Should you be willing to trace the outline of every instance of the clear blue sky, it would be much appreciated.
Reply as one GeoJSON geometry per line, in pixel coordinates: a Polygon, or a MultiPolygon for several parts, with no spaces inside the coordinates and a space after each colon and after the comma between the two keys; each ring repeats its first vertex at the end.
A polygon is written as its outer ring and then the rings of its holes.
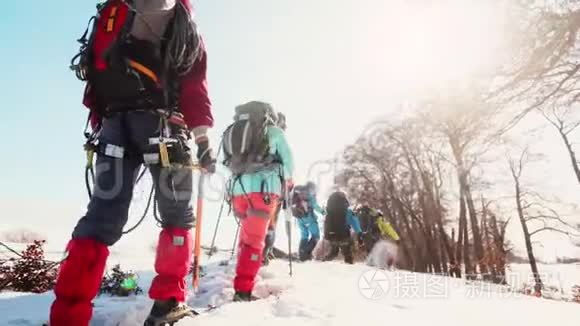
{"type": "Polygon", "coordinates": [[[0,120],[0,146],[3,150],[0,177],[2,184],[0,195],[4,198],[19,198],[28,194],[52,196],[67,196],[67,187],[78,179],[78,164],[82,153],[77,150],[83,144],[78,136],[84,113],[78,104],[82,85],[74,79],[68,69],[69,56],[75,51],[74,39],[82,25],[91,6],[89,2],[77,1],[67,1],[63,4],[43,1],[11,1],[4,4],[5,8],[0,15],[0,39],[2,39],[0,69],[3,73],[0,79],[0,91],[3,102],[3,116],[0,120]]]}
{"type": "MultiPolygon", "coordinates": [[[[70,58],[79,49],[76,40],[84,30],[87,20],[94,11],[95,1],[81,1],[61,0],[58,4],[44,1],[8,1],[0,14],[0,36],[2,40],[0,89],[4,116],[0,120],[0,144],[3,153],[0,174],[0,196],[5,199],[32,195],[61,200],[77,198],[78,184],[82,183],[82,130],[86,113],[80,102],[83,86],[68,68],[70,58]]],[[[268,100],[287,110],[294,105],[304,112],[322,105],[334,105],[338,96],[347,107],[356,100],[346,92],[334,92],[338,88],[343,89],[357,88],[349,84],[353,78],[340,78],[350,73],[349,58],[351,50],[345,46],[347,39],[353,39],[348,26],[351,6],[341,6],[323,21],[318,21],[324,14],[325,5],[295,5],[295,1],[281,1],[274,4],[262,1],[245,1],[241,4],[224,1],[204,1],[196,3],[199,24],[207,42],[210,58],[209,68],[210,90],[214,104],[218,130],[230,120],[232,107],[242,101],[257,98],[268,100]],[[324,100],[322,96],[314,96],[313,93],[332,95],[330,100],[324,100]],[[311,74],[316,69],[324,79],[311,74]],[[334,30],[337,34],[322,38],[334,30]]],[[[327,128],[321,122],[311,123],[301,120],[304,133],[327,128]]],[[[342,111],[336,106],[335,114],[342,111]]],[[[294,117],[290,114],[290,124],[294,117]]]]}

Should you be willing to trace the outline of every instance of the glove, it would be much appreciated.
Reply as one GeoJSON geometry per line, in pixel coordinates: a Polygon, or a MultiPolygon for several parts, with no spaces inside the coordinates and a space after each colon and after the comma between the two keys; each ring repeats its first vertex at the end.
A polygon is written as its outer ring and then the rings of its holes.
{"type": "Polygon", "coordinates": [[[175,112],[168,118],[168,122],[173,125],[174,125],[179,128],[184,129],[188,129],[183,116],[181,113],[175,112]]]}
{"type": "Polygon", "coordinates": [[[197,153],[197,158],[202,169],[203,169],[210,173],[215,173],[216,169],[216,160],[213,156],[213,152],[209,144],[209,140],[201,140],[197,145],[198,150],[197,153]]]}

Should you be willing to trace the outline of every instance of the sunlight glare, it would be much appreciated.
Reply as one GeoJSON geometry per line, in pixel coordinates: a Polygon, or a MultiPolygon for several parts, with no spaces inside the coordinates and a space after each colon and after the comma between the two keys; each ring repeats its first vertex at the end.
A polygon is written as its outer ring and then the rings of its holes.
{"type": "Polygon", "coordinates": [[[451,1],[437,2],[430,4],[404,4],[389,14],[389,19],[396,19],[395,23],[389,21],[387,34],[378,53],[389,60],[382,60],[388,66],[387,70],[396,81],[412,89],[433,87],[446,82],[464,82],[477,75],[485,74],[497,63],[502,33],[501,9],[497,6],[482,3],[451,1]]]}

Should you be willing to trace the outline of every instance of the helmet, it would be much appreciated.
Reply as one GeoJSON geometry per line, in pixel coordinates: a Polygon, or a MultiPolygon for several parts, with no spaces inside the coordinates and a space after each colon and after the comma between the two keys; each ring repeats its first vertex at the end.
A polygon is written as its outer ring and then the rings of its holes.
{"type": "Polygon", "coordinates": [[[279,112],[278,111],[277,118],[277,123],[278,127],[282,129],[282,130],[286,130],[287,126],[286,121],[286,117],[283,113],[279,112]]]}
{"type": "Polygon", "coordinates": [[[278,115],[274,109],[270,104],[266,104],[267,106],[266,113],[266,117],[269,123],[273,125],[277,125],[278,121],[278,115]]]}
{"type": "Polygon", "coordinates": [[[358,208],[358,210],[359,214],[363,215],[368,214],[371,210],[371,208],[366,204],[363,205],[358,208]]]}

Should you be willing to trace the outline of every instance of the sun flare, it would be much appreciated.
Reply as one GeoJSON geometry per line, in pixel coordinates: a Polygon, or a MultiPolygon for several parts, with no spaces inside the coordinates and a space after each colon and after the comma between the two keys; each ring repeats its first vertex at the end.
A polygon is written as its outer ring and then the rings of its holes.
{"type": "Polygon", "coordinates": [[[412,88],[421,87],[431,87],[447,82],[467,81],[475,75],[484,74],[492,68],[499,57],[502,38],[502,20],[499,8],[491,5],[448,1],[445,6],[440,3],[429,5],[423,3],[419,5],[406,4],[399,7],[395,13],[390,13],[395,20],[389,22],[389,30],[379,50],[389,67],[389,72],[412,88]]]}

